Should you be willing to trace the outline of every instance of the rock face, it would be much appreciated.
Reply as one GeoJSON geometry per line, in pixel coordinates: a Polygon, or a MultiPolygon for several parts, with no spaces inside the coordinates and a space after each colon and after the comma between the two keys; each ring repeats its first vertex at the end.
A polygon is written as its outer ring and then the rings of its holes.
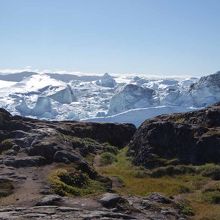
{"type": "Polygon", "coordinates": [[[102,124],[87,122],[77,122],[71,121],[67,122],[56,122],[42,121],[33,119],[25,118],[18,116],[13,116],[3,109],[0,109],[0,152],[4,152],[4,157],[0,155],[2,162],[17,167],[45,164],[45,159],[47,163],[58,162],[76,162],[82,165],[84,162],[82,157],[90,152],[94,152],[98,149],[102,147],[102,143],[108,143],[118,147],[124,147],[130,140],[136,129],[134,125],[128,124],[112,124],[110,123],[102,124]]]}
{"type": "Polygon", "coordinates": [[[133,84],[129,84],[125,86],[120,92],[113,96],[110,102],[110,105],[108,113],[110,115],[116,114],[130,109],[141,108],[148,107],[151,105],[153,93],[154,93],[154,90],[146,88],[141,88],[143,87],[139,86],[133,84]]]}
{"type": "Polygon", "coordinates": [[[176,163],[185,164],[194,164],[196,165],[208,163],[220,163],[220,103],[202,110],[186,113],[181,113],[170,115],[162,115],[150,120],[145,121],[138,129],[129,145],[129,153],[133,158],[135,164],[142,165],[146,167],[151,168],[168,164],[176,163]]]}

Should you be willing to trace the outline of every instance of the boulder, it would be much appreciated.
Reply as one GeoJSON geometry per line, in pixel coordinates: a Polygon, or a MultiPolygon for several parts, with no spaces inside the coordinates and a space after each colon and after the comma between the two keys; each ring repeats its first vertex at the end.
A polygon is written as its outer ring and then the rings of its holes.
{"type": "Polygon", "coordinates": [[[102,195],[101,199],[99,201],[104,207],[111,208],[116,207],[118,203],[122,200],[122,197],[120,195],[113,193],[104,193],[106,194],[102,195]]]}
{"type": "Polygon", "coordinates": [[[53,205],[57,205],[62,201],[62,197],[58,195],[48,195],[44,197],[43,198],[35,204],[37,205],[35,206],[46,206],[53,205]]]}
{"type": "Polygon", "coordinates": [[[35,143],[34,142],[30,148],[27,148],[28,155],[31,156],[42,156],[48,160],[48,162],[52,162],[54,157],[54,155],[59,148],[56,143],[52,140],[47,139],[46,141],[42,141],[42,142],[39,141],[35,143]]]}

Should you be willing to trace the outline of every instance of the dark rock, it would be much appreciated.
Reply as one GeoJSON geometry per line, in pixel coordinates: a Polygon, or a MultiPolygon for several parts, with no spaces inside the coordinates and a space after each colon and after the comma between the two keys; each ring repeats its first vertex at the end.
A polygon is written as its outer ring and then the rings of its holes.
{"type": "Polygon", "coordinates": [[[158,193],[153,193],[149,195],[150,196],[145,197],[145,199],[150,201],[164,204],[171,204],[173,201],[171,199],[164,196],[158,193]]]}
{"type": "Polygon", "coordinates": [[[134,163],[138,165],[143,165],[148,168],[150,168],[167,165],[173,160],[178,161],[179,164],[193,164],[198,165],[208,163],[220,163],[220,119],[220,105],[216,105],[202,110],[193,112],[159,116],[151,120],[146,120],[138,129],[129,145],[129,153],[133,158],[134,163]]]}
{"type": "Polygon", "coordinates": [[[53,142],[53,140],[47,140],[45,141],[40,141],[36,143],[32,144],[33,145],[29,148],[27,148],[28,154],[30,156],[41,156],[45,157],[48,161],[48,162],[52,162],[55,153],[58,149],[57,143],[53,142]]]}
{"type": "Polygon", "coordinates": [[[62,200],[62,197],[57,195],[49,195],[44,197],[40,200],[40,201],[36,203],[36,206],[42,206],[55,205],[59,204],[62,200]]]}
{"type": "Polygon", "coordinates": [[[117,194],[113,193],[105,193],[99,201],[104,207],[111,208],[116,207],[118,203],[122,201],[123,199],[122,197],[117,194]]]}
{"type": "Polygon", "coordinates": [[[57,128],[59,132],[63,133],[63,134],[75,136],[82,138],[90,138],[102,143],[106,142],[114,146],[122,147],[126,146],[129,142],[134,134],[136,130],[135,126],[131,124],[122,124],[104,123],[82,122],[75,122],[70,123],[66,123],[66,124],[57,128]]]}
{"type": "Polygon", "coordinates": [[[28,156],[19,158],[13,157],[9,157],[9,158],[4,160],[3,163],[8,166],[17,167],[15,168],[24,167],[41,166],[46,164],[47,162],[45,158],[40,156],[36,156],[30,157],[29,158],[28,156]]]}
{"type": "Polygon", "coordinates": [[[75,155],[71,153],[64,150],[60,151],[58,151],[55,153],[53,158],[54,162],[61,162],[66,163],[75,162],[79,162],[81,160],[79,156],[77,155],[75,155]]]}

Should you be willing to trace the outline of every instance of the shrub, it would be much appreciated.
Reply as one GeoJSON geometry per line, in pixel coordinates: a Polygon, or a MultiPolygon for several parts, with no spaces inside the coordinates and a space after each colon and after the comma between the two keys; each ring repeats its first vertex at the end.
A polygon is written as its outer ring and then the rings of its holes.
{"type": "Polygon", "coordinates": [[[101,192],[105,190],[103,185],[99,182],[94,180],[92,180],[85,174],[80,171],[63,169],[64,168],[59,168],[59,169],[52,171],[50,175],[49,176],[49,181],[54,192],[62,196],[64,196],[70,194],[77,196],[81,196],[101,191],[101,192]]]}
{"type": "Polygon", "coordinates": [[[12,148],[14,144],[13,143],[11,139],[6,139],[2,141],[0,145],[0,153],[3,153],[1,152],[6,151],[12,148]]]}
{"type": "Polygon", "coordinates": [[[86,186],[88,184],[88,180],[89,180],[88,176],[84,174],[80,171],[76,172],[71,172],[69,173],[65,172],[58,174],[58,176],[62,182],[63,182],[68,185],[72,186],[81,187],[86,186]]]}
{"type": "Polygon", "coordinates": [[[101,154],[101,156],[100,161],[101,165],[109,165],[116,161],[116,156],[113,154],[109,152],[105,152],[101,154]]]}
{"type": "Polygon", "coordinates": [[[217,191],[206,191],[202,193],[202,198],[203,200],[212,204],[220,204],[220,191],[216,190],[217,191]]]}
{"type": "Polygon", "coordinates": [[[149,174],[147,171],[143,170],[136,170],[138,171],[134,171],[134,177],[139,178],[144,178],[150,175],[149,174]]]}
{"type": "Polygon", "coordinates": [[[179,202],[177,205],[180,210],[181,214],[189,216],[193,216],[194,214],[194,212],[191,206],[188,201],[184,201],[186,200],[179,202]]]}
{"type": "Polygon", "coordinates": [[[107,144],[105,144],[104,147],[104,152],[109,152],[115,155],[119,152],[118,151],[117,147],[107,144]]]}
{"type": "Polygon", "coordinates": [[[202,176],[209,177],[214,180],[220,180],[220,165],[212,164],[208,164],[201,166],[198,171],[200,172],[202,176]]]}
{"type": "Polygon", "coordinates": [[[195,173],[196,171],[196,170],[193,166],[189,166],[179,165],[177,166],[169,166],[156,168],[152,170],[150,176],[153,177],[158,178],[164,176],[170,176],[179,175],[195,173]]]}

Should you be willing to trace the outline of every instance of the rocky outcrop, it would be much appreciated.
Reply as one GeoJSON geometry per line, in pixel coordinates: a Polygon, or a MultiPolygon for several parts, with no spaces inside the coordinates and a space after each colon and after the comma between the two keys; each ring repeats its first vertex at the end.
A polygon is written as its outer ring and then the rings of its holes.
{"type": "Polygon", "coordinates": [[[151,168],[168,164],[194,164],[196,165],[208,163],[220,163],[220,103],[215,105],[202,110],[186,113],[181,113],[170,115],[162,115],[150,120],[145,121],[139,128],[135,134],[133,139],[129,145],[129,153],[133,158],[134,164],[143,165],[146,167],[151,168]]]}
{"type": "Polygon", "coordinates": [[[74,162],[81,166],[86,167],[86,163],[83,158],[85,156],[90,153],[94,153],[98,150],[102,149],[104,145],[101,143],[107,143],[119,147],[125,146],[130,140],[136,129],[132,124],[104,124],[80,122],[51,122],[25,118],[18,116],[13,116],[3,109],[0,109],[0,152],[4,152],[7,157],[1,157],[5,164],[9,164],[16,167],[24,166],[39,165],[46,163],[59,162],[64,162],[69,163],[74,162]]]}

